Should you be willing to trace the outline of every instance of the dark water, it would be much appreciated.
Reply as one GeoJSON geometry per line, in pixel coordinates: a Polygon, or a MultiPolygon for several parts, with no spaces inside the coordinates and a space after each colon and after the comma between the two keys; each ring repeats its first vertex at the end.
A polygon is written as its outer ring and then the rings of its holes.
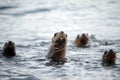
{"type": "Polygon", "coordinates": [[[118,0],[63,0],[0,0],[0,53],[3,46],[6,41],[11,40],[15,42],[17,51],[17,56],[9,59],[4,57],[0,58],[0,80],[54,80],[52,79],[59,80],[119,80],[120,78],[120,22],[120,1],[118,0]],[[47,53],[50,44],[51,38],[55,32],[59,31],[65,31],[68,35],[68,40],[66,56],[68,58],[68,62],[63,65],[53,66],[45,66],[46,62],[49,62],[44,58],[47,53]],[[108,67],[101,65],[101,58],[104,51],[110,49],[114,49],[117,53],[117,58],[116,65],[108,67]],[[78,48],[74,46],[73,41],[78,33],[89,33],[91,41],[91,46],[88,48],[78,48]],[[105,42],[108,42],[108,45],[105,45],[105,42]]]}

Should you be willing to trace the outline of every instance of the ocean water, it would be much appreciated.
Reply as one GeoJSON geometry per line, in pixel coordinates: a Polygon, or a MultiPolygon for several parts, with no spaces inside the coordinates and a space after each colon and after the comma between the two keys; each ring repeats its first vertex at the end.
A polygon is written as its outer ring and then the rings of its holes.
{"type": "Polygon", "coordinates": [[[9,58],[1,57],[0,60],[0,80],[56,80],[120,80],[120,8],[120,0],[0,0],[0,52],[2,52],[2,48],[5,42],[11,40],[15,42],[17,55],[13,58],[9,58]],[[55,32],[60,32],[58,31],[63,31],[68,34],[68,39],[66,55],[68,62],[63,65],[58,65],[48,66],[44,65],[49,61],[45,57],[46,53],[47,54],[51,39],[55,32]],[[101,66],[101,60],[102,56],[105,50],[110,50],[108,49],[112,49],[116,52],[117,56],[116,64],[112,66],[101,66]],[[90,41],[91,45],[89,48],[77,48],[73,43],[77,35],[83,33],[88,33],[90,37],[90,41]],[[108,41],[108,45],[104,44],[108,41]]]}

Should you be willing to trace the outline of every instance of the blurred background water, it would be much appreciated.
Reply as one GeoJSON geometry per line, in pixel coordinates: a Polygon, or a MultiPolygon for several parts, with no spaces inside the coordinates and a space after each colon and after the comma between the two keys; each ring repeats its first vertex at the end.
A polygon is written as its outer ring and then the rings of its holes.
{"type": "Polygon", "coordinates": [[[106,79],[112,80],[116,80],[120,79],[120,23],[120,0],[0,0],[0,53],[4,44],[4,43],[10,40],[15,41],[16,45],[17,56],[9,59],[4,57],[0,58],[0,80],[56,80],[108,80],[106,79]],[[68,34],[68,40],[66,56],[68,58],[68,62],[63,65],[53,66],[45,66],[46,61],[45,56],[49,48],[51,39],[54,33],[59,31],[63,31],[68,34]],[[103,54],[105,50],[109,50],[110,49],[114,49],[117,53],[117,58],[116,65],[108,67],[101,65],[101,59],[103,54]],[[73,42],[77,34],[81,34],[82,33],[88,33],[90,37],[91,41],[91,47],[87,48],[78,48],[74,46],[73,42]],[[108,41],[108,45],[104,44],[108,41]]]}

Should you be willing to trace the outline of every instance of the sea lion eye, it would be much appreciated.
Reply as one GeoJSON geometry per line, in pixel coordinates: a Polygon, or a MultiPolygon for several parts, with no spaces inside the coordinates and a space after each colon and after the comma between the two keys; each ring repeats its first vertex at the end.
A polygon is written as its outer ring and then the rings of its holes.
{"type": "Polygon", "coordinates": [[[66,36],[67,38],[67,33],[66,36]]]}
{"type": "Polygon", "coordinates": [[[58,34],[56,33],[53,35],[56,36],[58,34]]]}
{"type": "Polygon", "coordinates": [[[57,43],[61,40],[59,39],[55,41],[57,43]]]}
{"type": "Polygon", "coordinates": [[[105,56],[107,53],[107,51],[105,51],[104,54],[105,56]]]}

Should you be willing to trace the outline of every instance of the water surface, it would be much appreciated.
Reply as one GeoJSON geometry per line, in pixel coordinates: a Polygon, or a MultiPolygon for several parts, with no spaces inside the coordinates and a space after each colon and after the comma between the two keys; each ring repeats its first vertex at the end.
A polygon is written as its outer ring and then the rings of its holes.
{"type": "Polygon", "coordinates": [[[59,80],[108,80],[116,80],[120,79],[120,23],[120,1],[118,0],[62,0],[9,0],[0,0],[0,53],[4,44],[4,43],[10,40],[14,41],[16,44],[16,48],[17,56],[9,59],[4,57],[0,58],[0,80],[54,80],[52,79],[59,80]],[[68,62],[63,65],[53,66],[45,66],[46,62],[49,62],[45,59],[50,43],[51,39],[55,32],[59,32],[57,31],[62,31],[66,32],[68,36],[68,40],[66,56],[68,58],[68,62]],[[110,67],[101,65],[101,59],[103,54],[105,50],[110,50],[108,49],[113,49],[117,52],[117,56],[116,65],[110,67]],[[73,42],[77,34],[81,34],[82,33],[88,33],[90,37],[91,41],[91,46],[88,48],[78,48],[74,46],[73,42]],[[108,41],[108,45],[104,44],[108,41]]]}

